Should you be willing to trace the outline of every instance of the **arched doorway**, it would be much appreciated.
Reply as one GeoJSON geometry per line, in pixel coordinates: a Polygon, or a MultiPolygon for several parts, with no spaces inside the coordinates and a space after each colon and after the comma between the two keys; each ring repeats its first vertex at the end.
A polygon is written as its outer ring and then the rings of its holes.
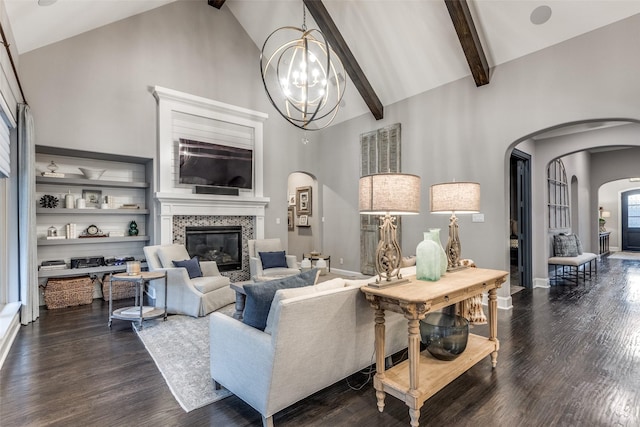
{"type": "Polygon", "coordinates": [[[302,254],[314,251],[322,252],[322,197],[316,177],[310,173],[299,171],[289,174],[287,186],[288,210],[288,253],[295,255],[302,261],[302,254]]]}

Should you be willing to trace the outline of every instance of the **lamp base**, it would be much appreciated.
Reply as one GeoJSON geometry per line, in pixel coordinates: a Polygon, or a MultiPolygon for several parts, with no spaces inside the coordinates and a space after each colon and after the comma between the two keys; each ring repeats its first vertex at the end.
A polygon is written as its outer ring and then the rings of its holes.
{"type": "Polygon", "coordinates": [[[446,271],[447,273],[454,272],[462,270],[469,268],[469,266],[463,265],[459,265],[455,267],[448,267],[446,271]]]}
{"type": "Polygon", "coordinates": [[[368,287],[379,288],[383,288],[409,283],[409,279],[404,278],[398,279],[397,278],[393,280],[381,280],[383,281],[377,280],[375,281],[367,284],[368,287]]]}

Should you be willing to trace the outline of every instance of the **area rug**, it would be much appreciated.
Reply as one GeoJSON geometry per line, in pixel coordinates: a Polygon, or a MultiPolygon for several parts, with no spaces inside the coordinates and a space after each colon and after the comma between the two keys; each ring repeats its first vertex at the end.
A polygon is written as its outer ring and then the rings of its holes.
{"type": "Polygon", "coordinates": [[[169,315],[166,321],[159,319],[145,321],[142,330],[135,329],[140,338],[162,374],[169,388],[182,408],[188,412],[229,396],[232,393],[225,389],[215,390],[210,374],[208,317],[195,318],[179,315],[169,315]]]}
{"type": "Polygon", "coordinates": [[[640,252],[628,252],[622,251],[624,252],[615,252],[609,255],[608,258],[611,259],[632,260],[640,260],[640,252]]]}

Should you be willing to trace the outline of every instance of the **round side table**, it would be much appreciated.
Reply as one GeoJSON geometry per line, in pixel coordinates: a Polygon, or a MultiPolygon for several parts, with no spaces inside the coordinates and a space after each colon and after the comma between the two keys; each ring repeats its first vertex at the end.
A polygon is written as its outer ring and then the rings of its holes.
{"type": "Polygon", "coordinates": [[[121,308],[113,310],[112,295],[113,295],[112,286],[112,282],[109,283],[109,312],[110,314],[108,324],[110,328],[113,319],[124,320],[135,322],[139,321],[139,328],[143,329],[143,320],[163,317],[166,321],[167,313],[166,297],[167,293],[167,277],[166,272],[142,272],[133,276],[126,273],[120,273],[112,275],[112,280],[134,282],[136,285],[135,305],[121,308]],[[160,308],[143,305],[144,298],[149,282],[158,279],[163,279],[165,287],[165,301],[164,308],[160,308]]]}

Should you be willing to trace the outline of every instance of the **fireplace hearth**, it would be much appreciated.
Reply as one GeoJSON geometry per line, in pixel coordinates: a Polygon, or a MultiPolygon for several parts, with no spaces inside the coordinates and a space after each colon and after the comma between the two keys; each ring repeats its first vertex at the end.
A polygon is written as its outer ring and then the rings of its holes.
{"type": "Polygon", "coordinates": [[[198,256],[201,261],[216,261],[219,271],[233,271],[242,269],[242,226],[187,226],[185,229],[185,246],[190,256],[198,256]]]}

